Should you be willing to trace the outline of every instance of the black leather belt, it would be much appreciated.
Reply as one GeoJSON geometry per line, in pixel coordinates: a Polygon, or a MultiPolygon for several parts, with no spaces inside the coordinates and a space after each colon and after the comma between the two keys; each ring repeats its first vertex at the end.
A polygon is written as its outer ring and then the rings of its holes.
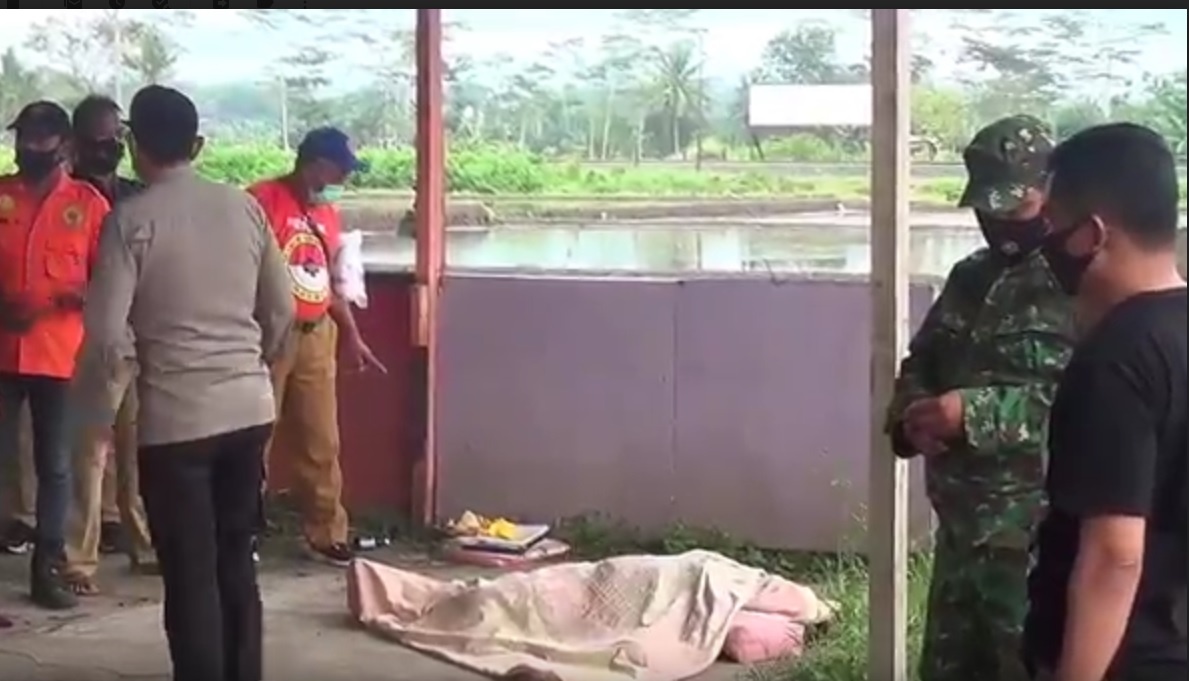
{"type": "Polygon", "coordinates": [[[298,332],[304,334],[308,334],[313,332],[319,328],[321,324],[325,321],[325,316],[316,320],[310,321],[298,321],[295,327],[298,332]]]}

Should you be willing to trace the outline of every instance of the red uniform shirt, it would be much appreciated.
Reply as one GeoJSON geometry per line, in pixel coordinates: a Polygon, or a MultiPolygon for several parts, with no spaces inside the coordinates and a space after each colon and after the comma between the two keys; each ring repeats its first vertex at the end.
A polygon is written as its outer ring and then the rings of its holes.
{"type": "Polygon", "coordinates": [[[33,320],[27,329],[17,331],[0,328],[0,372],[70,379],[74,372],[76,357],[83,339],[83,316],[81,310],[63,309],[54,304],[59,295],[84,294],[95,257],[101,225],[110,208],[108,201],[90,184],[64,175],[46,197],[39,202],[17,175],[0,176],[0,300],[4,305],[21,310],[21,316],[33,320]]]}
{"type": "Polygon", "coordinates": [[[261,205],[287,262],[296,302],[296,318],[302,322],[317,321],[327,314],[332,300],[333,290],[331,264],[341,244],[341,219],[337,208],[332,204],[303,206],[290,186],[280,179],[258,183],[248,189],[261,205]]]}

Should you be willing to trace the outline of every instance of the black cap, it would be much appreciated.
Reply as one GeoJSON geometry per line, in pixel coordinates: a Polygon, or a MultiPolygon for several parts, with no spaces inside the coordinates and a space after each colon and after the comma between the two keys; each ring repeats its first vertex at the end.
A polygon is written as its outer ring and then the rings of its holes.
{"type": "Polygon", "coordinates": [[[139,140],[152,138],[179,139],[192,139],[197,136],[199,124],[198,113],[193,101],[178,90],[158,85],[150,85],[138,91],[130,103],[128,126],[133,136],[139,140]]]}
{"type": "Polygon", "coordinates": [[[40,136],[70,135],[71,130],[70,116],[64,108],[55,102],[42,100],[30,104],[24,107],[13,121],[6,127],[9,130],[40,136]]]}

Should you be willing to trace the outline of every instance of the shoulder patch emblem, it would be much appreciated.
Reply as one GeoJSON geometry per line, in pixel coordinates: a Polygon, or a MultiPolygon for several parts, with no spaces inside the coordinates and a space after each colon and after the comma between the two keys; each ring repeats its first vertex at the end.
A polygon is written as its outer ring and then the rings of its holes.
{"type": "Polygon", "coordinates": [[[81,208],[77,205],[71,204],[65,208],[62,214],[63,222],[67,228],[76,229],[82,226],[84,214],[81,208]]]}

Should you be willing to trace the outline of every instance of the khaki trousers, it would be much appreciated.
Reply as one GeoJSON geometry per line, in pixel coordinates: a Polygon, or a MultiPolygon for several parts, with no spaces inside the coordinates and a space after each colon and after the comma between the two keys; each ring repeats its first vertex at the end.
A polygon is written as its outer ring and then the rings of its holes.
{"type": "Polygon", "coordinates": [[[102,488],[101,519],[103,523],[121,523],[122,519],[118,503],[118,492],[116,468],[114,460],[114,447],[109,452],[108,462],[103,471],[102,488]]]}
{"type": "Polygon", "coordinates": [[[37,481],[32,448],[32,423],[27,401],[22,407],[19,417],[18,450],[15,457],[4,453],[0,458],[0,464],[4,468],[0,473],[0,480],[4,483],[0,492],[3,496],[3,521],[18,521],[33,529],[36,524],[35,510],[37,481]]]}
{"type": "Polygon", "coordinates": [[[325,547],[348,540],[348,515],[341,502],[342,478],[339,460],[340,444],[337,416],[336,368],[337,362],[337,329],[331,320],[325,319],[309,329],[296,329],[286,350],[272,368],[273,387],[277,405],[277,419],[265,462],[271,462],[273,456],[285,456],[293,477],[293,491],[301,510],[305,538],[312,546],[325,547]]]}
{"type": "Polygon", "coordinates": [[[67,572],[92,578],[98,569],[105,480],[111,470],[115,485],[115,499],[119,521],[124,529],[129,557],[134,566],[154,563],[155,559],[138,485],[136,417],[138,407],[132,372],[108,384],[106,396],[116,413],[114,429],[104,427],[105,419],[89,421],[79,429],[73,455],[74,469],[74,499],[67,527],[67,572]]]}

